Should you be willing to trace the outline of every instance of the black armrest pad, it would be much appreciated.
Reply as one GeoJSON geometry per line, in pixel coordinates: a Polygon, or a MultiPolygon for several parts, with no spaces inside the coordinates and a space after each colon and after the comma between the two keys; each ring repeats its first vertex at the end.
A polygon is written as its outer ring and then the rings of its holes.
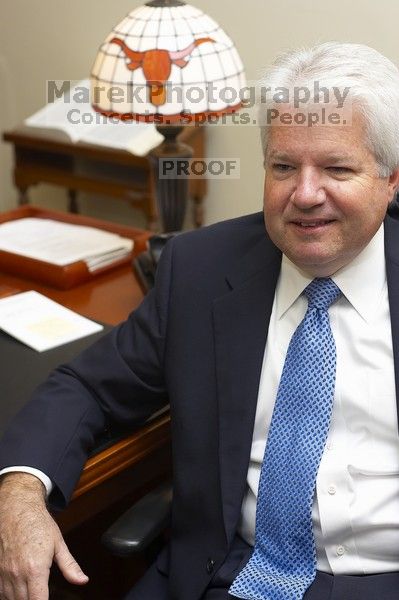
{"type": "Polygon", "coordinates": [[[168,525],[170,517],[172,494],[172,485],[168,482],[153,491],[142,498],[117,520],[102,536],[102,543],[114,554],[120,556],[126,556],[143,551],[168,525]]]}

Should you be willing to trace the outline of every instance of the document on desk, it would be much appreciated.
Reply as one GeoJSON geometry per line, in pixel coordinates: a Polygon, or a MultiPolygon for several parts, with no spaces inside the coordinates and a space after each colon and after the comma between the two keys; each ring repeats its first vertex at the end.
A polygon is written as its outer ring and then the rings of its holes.
{"type": "Polygon", "coordinates": [[[56,221],[49,219],[32,218],[28,217],[7,222],[0,224],[0,250],[13,253],[60,266],[64,266],[78,261],[83,260],[91,272],[127,257],[131,254],[134,244],[133,240],[125,238],[113,233],[95,228],[56,221]]]}
{"type": "Polygon", "coordinates": [[[13,337],[30,347],[40,352],[45,351],[103,330],[102,326],[66,308],[35,291],[28,291],[0,299],[0,328],[13,337]]]}

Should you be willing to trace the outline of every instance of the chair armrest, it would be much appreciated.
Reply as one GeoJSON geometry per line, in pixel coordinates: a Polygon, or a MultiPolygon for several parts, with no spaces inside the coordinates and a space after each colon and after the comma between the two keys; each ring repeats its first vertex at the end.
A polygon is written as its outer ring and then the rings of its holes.
{"type": "Polygon", "coordinates": [[[142,498],[120,517],[102,536],[102,542],[107,549],[113,554],[120,556],[128,556],[145,550],[149,545],[168,525],[170,518],[172,494],[172,484],[168,482],[157,488],[142,498]]]}

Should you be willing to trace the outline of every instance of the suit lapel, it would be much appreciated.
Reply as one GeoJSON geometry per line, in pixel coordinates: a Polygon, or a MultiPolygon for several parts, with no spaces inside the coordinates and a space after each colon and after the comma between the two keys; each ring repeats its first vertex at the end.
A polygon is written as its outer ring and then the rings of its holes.
{"type": "Polygon", "coordinates": [[[227,538],[230,543],[235,531],[245,490],[256,408],[259,382],[265,345],[276,285],[281,263],[281,254],[264,234],[265,236],[247,256],[239,262],[235,271],[227,279],[232,291],[214,301],[214,321],[217,381],[219,408],[219,454],[224,521],[227,538]]]}
{"type": "Polygon", "coordinates": [[[394,364],[397,410],[398,416],[398,428],[399,426],[399,221],[391,216],[387,216],[385,220],[385,252],[388,292],[393,346],[394,364]]]}

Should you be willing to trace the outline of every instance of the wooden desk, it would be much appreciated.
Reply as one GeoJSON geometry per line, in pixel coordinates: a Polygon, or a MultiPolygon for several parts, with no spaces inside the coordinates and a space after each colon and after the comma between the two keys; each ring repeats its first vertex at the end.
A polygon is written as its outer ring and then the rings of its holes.
{"type": "MultiPolygon", "coordinates": [[[[158,220],[149,160],[145,157],[134,156],[130,152],[80,142],[72,143],[66,134],[61,131],[53,129],[43,129],[21,125],[12,131],[4,132],[3,139],[13,144],[15,157],[14,168],[14,181],[19,191],[19,205],[28,203],[28,190],[30,186],[42,183],[48,183],[67,188],[69,196],[69,211],[78,212],[77,191],[106,195],[125,200],[145,213],[149,230],[157,230],[158,220]]],[[[206,178],[190,179],[190,193],[194,203],[194,224],[199,227],[203,224],[203,199],[206,193],[206,178]]],[[[187,126],[179,138],[193,147],[195,158],[205,157],[205,127],[187,126]]]]}
{"type": "MultiPolygon", "coordinates": [[[[116,501],[129,494],[136,496],[153,483],[165,477],[170,471],[169,440],[169,416],[165,414],[103,451],[93,456],[87,463],[68,509],[59,515],[57,520],[65,533],[111,505],[116,501]]],[[[122,322],[143,298],[143,293],[129,265],[118,267],[79,286],[68,290],[59,290],[16,276],[0,273],[0,286],[6,286],[20,291],[34,289],[87,317],[112,325],[122,322]]],[[[135,238],[141,241],[150,235],[142,230],[113,225],[114,231],[122,234],[123,230],[133,233],[135,238]]],[[[85,217],[69,215],[69,220],[93,226],[100,225],[101,221],[85,217]]],[[[42,211],[47,215],[56,214],[56,211],[42,211]]]]}

